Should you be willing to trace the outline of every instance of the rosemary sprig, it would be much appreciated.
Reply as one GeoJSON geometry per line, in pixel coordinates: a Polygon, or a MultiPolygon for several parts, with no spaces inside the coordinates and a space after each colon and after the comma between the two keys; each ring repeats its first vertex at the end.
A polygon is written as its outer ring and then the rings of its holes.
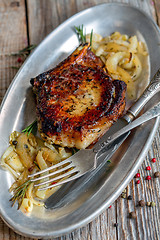
{"type": "MultiPolygon", "coordinates": [[[[83,24],[81,26],[75,27],[77,26],[74,27],[78,36],[79,40],[82,44],[85,44],[86,42],[86,29],[84,29],[83,24]]],[[[93,28],[91,31],[90,40],[90,47],[92,44],[93,32],[93,28]]]]}
{"type": "Polygon", "coordinates": [[[35,165],[36,165],[39,170],[40,168],[36,161],[33,161],[35,165]]]}
{"type": "Polygon", "coordinates": [[[14,194],[12,198],[9,200],[14,203],[11,205],[13,206],[17,200],[18,202],[18,209],[19,209],[21,205],[24,198],[26,192],[31,183],[31,180],[30,179],[28,180],[18,187],[14,189],[14,194]]]}
{"type": "Polygon", "coordinates": [[[25,57],[29,55],[31,50],[32,50],[37,46],[35,45],[28,45],[28,46],[17,52],[13,53],[11,53],[11,56],[21,56],[21,55],[25,56],[25,57]]]}
{"type": "MultiPolygon", "coordinates": [[[[30,53],[30,51],[34,49],[36,46],[37,45],[28,45],[28,46],[17,52],[13,53],[12,53],[8,56],[19,56],[17,60],[17,62],[22,64],[26,58],[27,58],[30,53]]],[[[21,67],[19,66],[11,66],[12,69],[15,69],[17,70],[21,67]]]]}
{"type": "Polygon", "coordinates": [[[19,70],[20,67],[15,66],[11,66],[12,70],[13,69],[19,70]]]}
{"type": "Polygon", "coordinates": [[[30,133],[33,133],[35,135],[37,131],[37,120],[36,120],[28,126],[24,129],[23,128],[22,132],[27,133],[28,133],[28,137],[30,133]]]}
{"type": "Polygon", "coordinates": [[[32,50],[37,46],[32,44],[30,45],[29,45],[23,49],[19,51],[21,52],[19,53],[23,52],[21,53],[26,52],[27,52],[32,50]]]}
{"type": "Polygon", "coordinates": [[[84,33],[83,23],[82,25],[77,27],[75,25],[75,29],[79,39],[82,44],[86,43],[86,29],[84,33]]]}

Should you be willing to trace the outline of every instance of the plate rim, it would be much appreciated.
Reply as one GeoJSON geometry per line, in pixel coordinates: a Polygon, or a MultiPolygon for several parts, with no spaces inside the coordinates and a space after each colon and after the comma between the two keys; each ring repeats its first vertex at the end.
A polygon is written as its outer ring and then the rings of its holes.
{"type": "MultiPolygon", "coordinates": [[[[152,23],[152,24],[160,34],[160,31],[158,26],[152,18],[145,12],[137,7],[128,5],[129,4],[123,3],[119,3],[113,2],[115,3],[105,3],[99,4],[83,10],[75,14],[66,20],[62,23],[48,35],[45,38],[31,54],[30,56],[22,66],[15,76],[10,85],[2,101],[0,108],[0,114],[2,110],[5,102],[12,87],[16,82],[16,80],[18,76],[21,72],[25,64],[30,58],[38,48],[40,48],[42,44],[45,44],[45,42],[53,33],[57,31],[70,21],[77,16],[79,16],[85,12],[93,8],[104,5],[113,5],[111,6],[118,5],[123,6],[137,10],[141,13],[145,15],[152,23]]],[[[106,203],[106,204],[102,206],[96,211],[91,215],[83,221],[83,224],[81,223],[82,221],[69,228],[65,229],[60,233],[56,232],[58,233],[54,236],[52,230],[49,235],[43,235],[31,234],[27,234],[18,230],[13,227],[15,226],[10,225],[2,215],[1,216],[4,222],[12,229],[17,233],[24,236],[29,237],[40,237],[46,239],[44,238],[53,237],[57,237],[67,233],[71,232],[77,228],[81,227],[85,225],[91,221],[96,217],[102,213],[107,207],[110,203],[106,203]]],[[[157,130],[159,125],[160,119],[158,116],[153,127],[153,129],[148,139],[147,140],[148,143],[146,148],[147,148],[136,162],[137,163],[135,167],[132,175],[130,174],[125,182],[122,186],[119,191],[119,196],[121,192],[133,177],[137,169],[140,165],[143,159],[152,143],[152,141],[157,130]]],[[[116,199],[117,199],[117,194],[112,200],[112,201],[116,199]]]]}

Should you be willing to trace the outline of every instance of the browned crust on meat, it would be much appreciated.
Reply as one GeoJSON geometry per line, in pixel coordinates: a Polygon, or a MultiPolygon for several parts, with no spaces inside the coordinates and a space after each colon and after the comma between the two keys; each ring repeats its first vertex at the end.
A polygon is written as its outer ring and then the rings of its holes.
{"type": "Polygon", "coordinates": [[[31,80],[33,88],[37,95],[37,107],[38,125],[41,136],[49,142],[59,144],[65,146],[66,141],[66,146],[71,147],[75,146],[79,148],[84,147],[94,141],[100,136],[121,116],[125,106],[125,97],[126,85],[124,82],[117,80],[113,81],[110,76],[106,74],[102,67],[103,65],[100,59],[93,54],[89,49],[89,45],[81,46],[77,49],[65,60],[56,67],[42,74],[31,80]],[[75,145],[75,139],[79,139],[79,143],[75,145]],[[82,141],[86,142],[84,145],[82,141]]]}

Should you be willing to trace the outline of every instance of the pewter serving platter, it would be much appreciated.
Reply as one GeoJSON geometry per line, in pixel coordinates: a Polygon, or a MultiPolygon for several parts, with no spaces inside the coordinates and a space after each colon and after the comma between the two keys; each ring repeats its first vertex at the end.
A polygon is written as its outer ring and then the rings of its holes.
{"type": "MultiPolygon", "coordinates": [[[[159,118],[142,125],[133,131],[127,140],[111,159],[111,163],[102,164],[93,172],[84,176],[77,180],[70,183],[65,197],[59,200],[59,205],[54,209],[49,210],[42,208],[35,207],[33,211],[30,215],[25,215],[20,211],[17,210],[17,204],[12,208],[9,200],[11,196],[8,190],[13,181],[12,175],[0,167],[0,214],[3,219],[13,230],[22,235],[35,238],[49,238],[63,235],[85,225],[105,210],[119,195],[133,177],[144,158],[147,153],[159,124],[159,118]]],[[[11,132],[15,130],[20,131],[35,119],[35,104],[34,98],[30,84],[30,78],[31,78],[54,66],[69,55],[79,44],[77,37],[74,31],[74,26],[84,25],[89,33],[93,27],[94,32],[102,34],[104,36],[108,35],[115,31],[130,35],[136,35],[140,38],[145,39],[149,51],[151,71],[151,78],[159,68],[160,56],[160,33],[158,27],[147,15],[136,8],[121,4],[112,3],[110,4],[104,4],[93,7],[83,11],[75,15],[63,23],[46,38],[34,51],[21,68],[15,77],[5,96],[1,106],[0,127],[0,157],[8,145],[8,139],[11,132]]],[[[158,94],[146,107],[146,109],[156,103],[160,97],[158,94]]]]}

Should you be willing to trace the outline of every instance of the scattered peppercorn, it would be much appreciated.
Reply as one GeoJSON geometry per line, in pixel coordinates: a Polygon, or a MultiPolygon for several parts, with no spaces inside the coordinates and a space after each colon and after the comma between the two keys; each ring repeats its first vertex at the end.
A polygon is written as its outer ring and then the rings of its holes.
{"type": "Polygon", "coordinates": [[[159,178],[160,176],[160,172],[155,172],[154,175],[155,178],[159,178]]]}
{"type": "Polygon", "coordinates": [[[145,206],[145,201],[144,200],[140,200],[139,202],[139,206],[141,206],[141,207],[145,206]]]}
{"type": "Polygon", "coordinates": [[[15,140],[13,141],[12,142],[13,145],[17,145],[18,142],[15,140]]]}
{"type": "Polygon", "coordinates": [[[122,198],[126,198],[126,196],[127,198],[126,193],[122,193],[121,196],[122,198]]]}
{"type": "Polygon", "coordinates": [[[138,180],[137,179],[136,184],[140,184],[140,180],[138,180]]]}
{"type": "Polygon", "coordinates": [[[130,200],[132,200],[132,196],[130,194],[127,199],[130,200]]]}
{"type": "Polygon", "coordinates": [[[152,167],[148,166],[147,165],[146,170],[151,170],[151,168],[152,167]]]}
{"type": "Polygon", "coordinates": [[[140,177],[140,173],[137,173],[135,176],[135,178],[139,178],[140,177]]]}
{"type": "Polygon", "coordinates": [[[118,227],[118,223],[114,223],[114,227],[118,227]]]}
{"type": "Polygon", "coordinates": [[[152,162],[155,163],[156,162],[156,158],[152,158],[152,162]]]}
{"type": "Polygon", "coordinates": [[[151,202],[147,202],[146,204],[147,206],[151,206],[151,202]]]}
{"type": "Polygon", "coordinates": [[[146,178],[146,180],[151,180],[151,176],[148,175],[146,178]]]}
{"type": "Polygon", "coordinates": [[[19,57],[17,60],[18,63],[21,63],[22,61],[23,60],[19,57]]]}
{"type": "Polygon", "coordinates": [[[151,207],[156,206],[156,203],[152,201],[150,205],[151,207]]]}
{"type": "Polygon", "coordinates": [[[136,218],[136,213],[134,212],[130,212],[129,214],[129,218],[136,218]]]}
{"type": "Polygon", "coordinates": [[[30,172],[32,172],[34,167],[35,166],[31,166],[28,170],[30,172]]]}
{"type": "Polygon", "coordinates": [[[53,185],[57,183],[58,182],[53,181],[55,182],[50,183],[53,185]]]}

